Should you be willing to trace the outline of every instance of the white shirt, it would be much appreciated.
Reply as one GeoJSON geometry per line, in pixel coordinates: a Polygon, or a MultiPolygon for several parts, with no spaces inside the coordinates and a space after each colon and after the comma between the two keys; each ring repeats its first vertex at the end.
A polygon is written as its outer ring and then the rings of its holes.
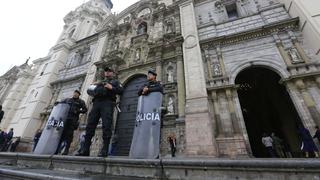
{"type": "Polygon", "coordinates": [[[263,143],[265,147],[272,147],[273,140],[272,139],[270,136],[266,136],[268,137],[263,137],[262,139],[262,143],[263,143]]]}

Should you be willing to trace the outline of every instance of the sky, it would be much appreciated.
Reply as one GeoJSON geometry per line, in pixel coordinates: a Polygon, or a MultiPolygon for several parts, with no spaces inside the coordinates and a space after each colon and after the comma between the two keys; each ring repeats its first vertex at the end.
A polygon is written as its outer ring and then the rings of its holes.
{"type": "MultiPolygon", "coordinates": [[[[64,25],[63,18],[70,12],[88,0],[2,0],[0,8],[0,20],[1,24],[0,29],[0,76],[2,75],[15,65],[22,65],[30,56],[30,62],[39,58],[44,57],[48,54],[50,48],[54,46],[59,37],[64,25]]],[[[118,13],[129,6],[138,1],[139,0],[112,0],[114,5],[113,12],[118,13]]]]}

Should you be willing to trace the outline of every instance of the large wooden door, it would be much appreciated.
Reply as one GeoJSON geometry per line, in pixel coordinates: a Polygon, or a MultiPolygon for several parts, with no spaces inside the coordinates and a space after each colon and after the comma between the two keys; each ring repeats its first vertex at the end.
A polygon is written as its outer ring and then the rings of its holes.
{"type": "Polygon", "coordinates": [[[117,146],[116,144],[114,155],[119,156],[128,156],[130,149],[134,129],[138,100],[138,91],[141,86],[147,81],[146,76],[142,75],[136,77],[128,82],[124,87],[124,91],[122,96],[121,97],[120,106],[121,112],[118,117],[116,126],[115,135],[116,133],[118,137],[117,140],[117,146]]]}

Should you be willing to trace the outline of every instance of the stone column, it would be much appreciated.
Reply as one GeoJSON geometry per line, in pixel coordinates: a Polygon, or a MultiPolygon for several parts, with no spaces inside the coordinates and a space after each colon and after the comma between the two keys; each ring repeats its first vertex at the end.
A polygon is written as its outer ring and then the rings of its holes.
{"type": "Polygon", "coordinates": [[[214,114],[216,121],[216,133],[218,137],[222,135],[223,135],[223,129],[221,120],[219,107],[218,102],[218,98],[217,93],[216,91],[212,91],[211,93],[214,109],[214,114]]]}
{"type": "Polygon", "coordinates": [[[276,41],[276,45],[286,65],[289,66],[291,65],[291,61],[281,42],[282,41],[278,41],[277,43],[276,41]]]}
{"type": "Polygon", "coordinates": [[[207,65],[208,73],[208,79],[212,79],[213,78],[213,74],[212,70],[214,69],[212,69],[211,60],[209,54],[208,48],[207,47],[204,51],[206,52],[204,52],[205,54],[205,61],[207,65]]]}
{"type": "Polygon", "coordinates": [[[240,129],[237,116],[236,115],[235,107],[234,106],[235,102],[233,100],[234,95],[233,97],[234,92],[233,94],[233,89],[226,89],[226,95],[228,102],[228,106],[231,119],[233,131],[236,134],[240,134],[240,129]]]}
{"type": "Polygon", "coordinates": [[[305,52],[298,41],[297,40],[293,40],[293,43],[295,47],[299,53],[301,57],[304,61],[304,62],[309,63],[310,63],[310,59],[305,52]]]}
{"type": "Polygon", "coordinates": [[[178,19],[180,19],[180,15],[178,9],[177,12],[176,10],[174,14],[175,30],[176,34],[180,34],[181,32],[180,20],[178,19]]]}
{"type": "Polygon", "coordinates": [[[186,91],[186,116],[185,120],[186,144],[186,155],[207,155],[214,156],[217,154],[216,149],[212,123],[209,111],[209,105],[204,70],[201,53],[198,35],[196,20],[193,2],[192,0],[187,0],[179,5],[180,10],[181,26],[182,35],[184,39],[183,48],[186,91]]]}
{"type": "Polygon", "coordinates": [[[276,43],[276,45],[287,67],[291,65],[292,64],[290,59],[289,56],[285,50],[280,38],[276,32],[273,36],[274,39],[276,43]]]}
{"type": "Polygon", "coordinates": [[[225,66],[223,59],[223,58],[220,46],[217,46],[216,50],[217,54],[218,62],[219,62],[221,67],[222,75],[226,75],[226,71],[225,66]]]}
{"type": "Polygon", "coordinates": [[[177,75],[178,97],[178,111],[179,117],[180,119],[185,117],[185,101],[186,97],[185,86],[184,72],[183,61],[183,57],[181,56],[179,56],[177,60],[177,75]]]}
{"type": "Polygon", "coordinates": [[[156,67],[157,79],[158,81],[162,81],[162,64],[161,60],[158,60],[156,63],[156,67]]]}
{"type": "Polygon", "coordinates": [[[157,48],[155,56],[156,63],[156,67],[157,79],[158,81],[162,81],[163,80],[162,73],[162,48],[157,48]]]}
{"type": "Polygon", "coordinates": [[[300,91],[302,95],[304,101],[316,125],[320,126],[320,115],[316,107],[316,105],[313,99],[309,93],[308,94],[307,88],[305,84],[302,79],[298,79],[300,80],[296,80],[295,84],[296,86],[300,91]]]}

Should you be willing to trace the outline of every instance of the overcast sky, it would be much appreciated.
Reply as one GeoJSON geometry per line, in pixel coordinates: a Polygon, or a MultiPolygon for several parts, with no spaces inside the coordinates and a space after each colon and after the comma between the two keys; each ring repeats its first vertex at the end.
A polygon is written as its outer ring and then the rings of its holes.
{"type": "MultiPolygon", "coordinates": [[[[88,0],[6,0],[2,0],[0,8],[0,18],[1,22],[0,33],[0,76],[4,74],[7,70],[15,65],[19,65],[25,62],[28,57],[31,57],[31,61],[46,56],[52,46],[54,46],[63,28],[64,23],[63,19],[66,14],[88,0]]],[[[129,6],[138,1],[139,0],[112,0],[114,7],[113,12],[119,12],[129,6]]]]}

